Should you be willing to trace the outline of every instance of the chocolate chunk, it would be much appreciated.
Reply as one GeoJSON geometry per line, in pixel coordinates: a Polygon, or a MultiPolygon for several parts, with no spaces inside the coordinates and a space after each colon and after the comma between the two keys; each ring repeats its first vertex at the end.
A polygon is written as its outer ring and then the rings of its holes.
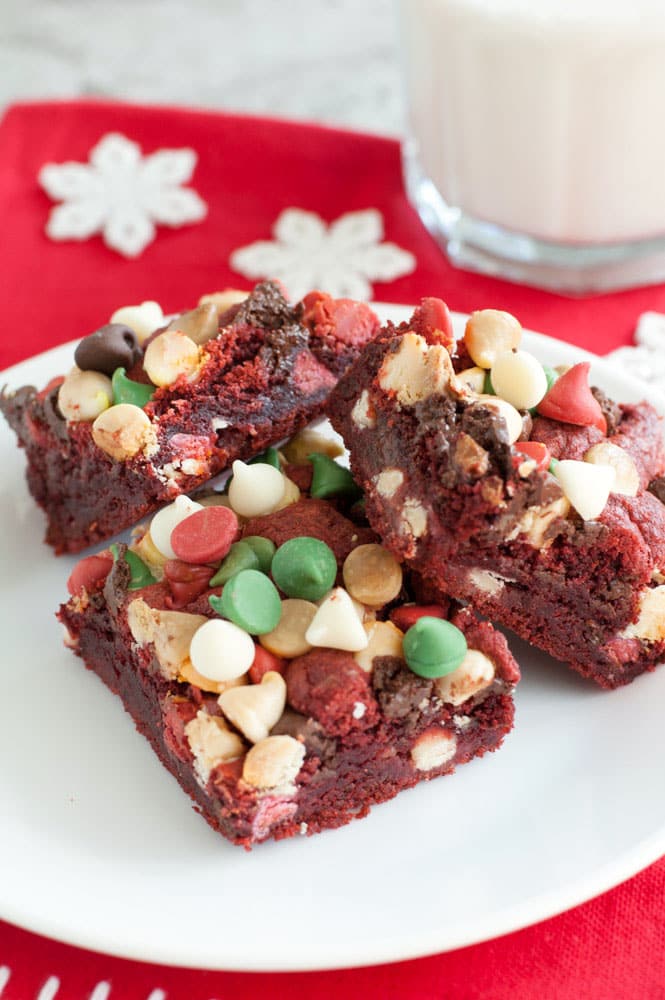
{"type": "Polygon", "coordinates": [[[652,480],[647,487],[648,491],[656,497],[661,503],[665,504],[665,475],[652,480]]]}
{"type": "Polygon", "coordinates": [[[336,748],[336,741],[327,735],[322,725],[317,721],[291,709],[287,708],[271,731],[269,735],[288,735],[303,742],[308,752],[317,756],[324,762],[334,756],[336,748]]]}
{"type": "Polygon", "coordinates": [[[129,327],[122,324],[113,323],[106,325],[84,338],[76,348],[74,359],[77,366],[82,370],[90,370],[100,372],[110,377],[117,368],[131,369],[140,356],[141,352],[135,332],[129,327]]]}
{"type": "Polygon", "coordinates": [[[124,557],[127,547],[124,543],[118,543],[117,558],[107,577],[103,590],[104,599],[108,608],[113,616],[117,615],[119,609],[122,605],[126,597],[131,576],[131,571],[129,565],[124,557]]]}
{"type": "Polygon", "coordinates": [[[235,325],[244,324],[266,329],[279,329],[294,322],[295,315],[277,283],[273,281],[266,281],[257,285],[247,299],[240,304],[233,320],[235,325]]]}
{"type": "Polygon", "coordinates": [[[409,670],[400,658],[388,656],[374,658],[373,662],[372,683],[377,700],[383,713],[387,718],[401,721],[407,729],[416,726],[421,719],[433,692],[433,681],[420,677],[409,670]]]}
{"type": "Polygon", "coordinates": [[[599,404],[603,415],[607,424],[607,436],[613,435],[616,431],[621,421],[621,409],[619,405],[604,393],[602,389],[594,386],[591,389],[591,393],[599,404]]]}

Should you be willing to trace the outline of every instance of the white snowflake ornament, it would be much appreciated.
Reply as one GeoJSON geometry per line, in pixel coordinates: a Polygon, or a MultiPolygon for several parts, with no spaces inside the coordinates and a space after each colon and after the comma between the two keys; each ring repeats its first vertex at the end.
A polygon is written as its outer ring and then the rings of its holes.
{"type": "Polygon", "coordinates": [[[99,233],[108,247],[129,258],[136,258],[155,237],[155,224],[177,227],[202,220],[207,212],[206,204],[193,189],[180,186],[190,181],[198,157],[193,149],[164,149],[143,157],[139,145],[118,133],[109,133],[103,137],[91,151],[88,164],[72,162],[46,164],[37,176],[40,185],[52,199],[63,203],[51,210],[45,231],[52,240],[85,240],[99,233]]]}
{"type": "Polygon", "coordinates": [[[273,228],[274,241],[259,241],[235,250],[230,257],[230,266],[249,279],[272,278],[282,280],[293,300],[297,300],[313,289],[321,289],[336,297],[368,299],[372,296],[371,280],[390,281],[414,271],[417,262],[412,254],[389,242],[381,242],[384,234],[382,214],[375,209],[346,213],[328,226],[318,214],[291,207],[281,213],[273,228]]]}
{"type": "Polygon", "coordinates": [[[637,345],[618,348],[606,355],[607,360],[618,366],[624,371],[651,384],[655,388],[665,391],[665,315],[650,311],[644,313],[639,317],[634,336],[637,345]]]}

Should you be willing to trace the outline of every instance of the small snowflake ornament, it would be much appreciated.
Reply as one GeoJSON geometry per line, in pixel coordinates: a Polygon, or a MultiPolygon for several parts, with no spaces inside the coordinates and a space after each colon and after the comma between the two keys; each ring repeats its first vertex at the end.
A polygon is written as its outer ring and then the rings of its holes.
{"type": "Polygon", "coordinates": [[[103,137],[91,151],[88,163],[69,162],[44,165],[37,179],[50,198],[63,203],[51,210],[45,231],[52,240],[86,240],[99,232],[108,247],[129,258],[136,258],[155,237],[155,224],[177,227],[202,220],[207,213],[207,205],[194,190],[180,186],[190,180],[198,159],[193,149],[163,149],[143,158],[139,145],[118,133],[109,133],[103,137]]]}
{"type": "Polygon", "coordinates": [[[300,299],[310,290],[319,288],[336,297],[368,299],[372,296],[371,280],[388,282],[412,272],[416,265],[415,256],[392,243],[381,242],[384,234],[382,215],[376,209],[346,213],[328,226],[318,214],[291,207],[281,213],[273,228],[274,241],[258,241],[231,253],[230,266],[249,279],[274,278],[281,280],[294,300],[300,299]]]}
{"type": "Polygon", "coordinates": [[[642,314],[639,318],[634,336],[636,345],[619,348],[606,355],[607,360],[620,367],[624,371],[651,384],[655,388],[665,391],[665,315],[650,311],[642,314]]]}

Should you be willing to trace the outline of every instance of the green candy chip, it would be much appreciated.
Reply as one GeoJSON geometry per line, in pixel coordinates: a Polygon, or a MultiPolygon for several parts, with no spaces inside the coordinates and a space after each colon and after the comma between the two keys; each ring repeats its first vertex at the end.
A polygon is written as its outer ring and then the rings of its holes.
{"type": "Polygon", "coordinates": [[[314,452],[307,457],[313,468],[313,474],[310,495],[316,498],[324,499],[335,496],[340,497],[346,497],[354,500],[361,496],[362,492],[355,482],[349,470],[340,465],[328,456],[314,452]]]}
{"type": "Polygon", "coordinates": [[[281,471],[281,465],[277,449],[271,446],[269,447],[263,452],[257,455],[248,462],[249,465],[258,463],[271,465],[279,471],[281,471]]]}
{"type": "Polygon", "coordinates": [[[403,644],[403,654],[410,669],[419,676],[432,679],[450,674],[460,666],[467,652],[467,643],[464,634],[454,625],[443,619],[423,615],[404,635],[403,644]]]}
{"type": "Polygon", "coordinates": [[[289,540],[278,548],[272,560],[271,573],[276,584],[288,597],[316,601],[323,597],[334,585],[337,574],[337,560],[331,548],[324,542],[310,536],[301,536],[289,540]]]}
{"type": "Polygon", "coordinates": [[[490,371],[486,371],[484,380],[483,389],[483,393],[486,395],[496,395],[491,379],[490,371]]]}
{"type": "Polygon", "coordinates": [[[127,378],[125,368],[119,367],[114,372],[112,378],[113,405],[127,403],[143,407],[151,400],[156,390],[154,386],[135,382],[127,378]]]}
{"type": "Polygon", "coordinates": [[[274,584],[266,575],[257,570],[251,569],[240,571],[232,577],[224,587],[221,597],[210,596],[209,601],[213,609],[251,635],[262,635],[275,629],[280,621],[282,608],[280,596],[274,584]]]}
{"type": "Polygon", "coordinates": [[[236,574],[244,570],[260,570],[260,558],[249,544],[243,540],[233,544],[214,576],[210,579],[209,586],[213,587],[225,584],[236,574]]]}
{"type": "Polygon", "coordinates": [[[262,536],[245,536],[241,541],[250,547],[255,554],[259,562],[258,569],[262,572],[266,574],[270,572],[272,560],[276,551],[276,546],[274,542],[269,539],[262,536]]]}

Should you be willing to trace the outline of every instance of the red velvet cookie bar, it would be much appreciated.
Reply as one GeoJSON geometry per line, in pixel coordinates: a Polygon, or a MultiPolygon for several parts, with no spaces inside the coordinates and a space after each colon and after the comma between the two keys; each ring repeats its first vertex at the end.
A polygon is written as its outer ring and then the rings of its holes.
{"type": "Polygon", "coordinates": [[[424,592],[418,578],[410,579],[361,520],[340,468],[329,466],[323,480],[315,472],[313,492],[337,494],[327,499],[298,490],[313,478],[308,465],[281,464],[283,471],[236,464],[229,497],[203,497],[201,507],[184,509],[183,499],[156,515],[147,531],[139,531],[129,549],[123,545],[80,561],[69,581],[71,598],[59,611],[73,649],[122,701],[166,768],[175,776],[210,826],[246,849],[259,842],[340,827],[417,782],[452,772],[460,764],[497,748],[513,724],[512,690],[520,675],[503,636],[447,599],[426,607],[414,603],[424,592]],[[427,642],[410,653],[421,674],[408,666],[405,651],[418,621],[455,647],[443,673],[438,658],[430,677],[427,642]],[[274,484],[287,472],[282,500],[268,499],[274,484]],[[273,509],[252,515],[259,491],[273,509]],[[173,560],[163,553],[170,545],[180,558],[173,560]],[[297,558],[289,557],[289,544],[296,542],[297,558]]]}
{"type": "Polygon", "coordinates": [[[110,537],[179,494],[189,492],[228,467],[234,457],[246,459],[293,432],[320,413],[337,378],[379,326],[368,306],[347,300],[334,300],[322,293],[311,293],[305,305],[290,307],[276,284],[268,282],[258,285],[245,301],[232,303],[228,295],[203,297],[199,306],[151,334],[162,313],[155,303],[120,311],[117,321],[84,339],[76,350],[76,367],[68,376],[54,379],[41,391],[28,387],[0,394],[0,407],[26,452],[28,488],[47,515],[46,541],[58,552],[75,552],[110,537]],[[147,321],[140,310],[149,306],[157,310],[151,326],[141,329],[147,321]]]}
{"type": "Polygon", "coordinates": [[[354,476],[366,492],[368,519],[390,551],[425,576],[431,589],[463,601],[609,689],[625,683],[662,661],[665,651],[665,508],[658,496],[658,480],[665,468],[661,419],[648,403],[618,405],[588,385],[586,363],[553,373],[520,350],[521,327],[513,317],[489,310],[471,315],[463,341],[456,345],[423,323],[421,308],[410,323],[397,328],[389,323],[339,383],[330,400],[331,420],[349,448],[354,476]]]}

